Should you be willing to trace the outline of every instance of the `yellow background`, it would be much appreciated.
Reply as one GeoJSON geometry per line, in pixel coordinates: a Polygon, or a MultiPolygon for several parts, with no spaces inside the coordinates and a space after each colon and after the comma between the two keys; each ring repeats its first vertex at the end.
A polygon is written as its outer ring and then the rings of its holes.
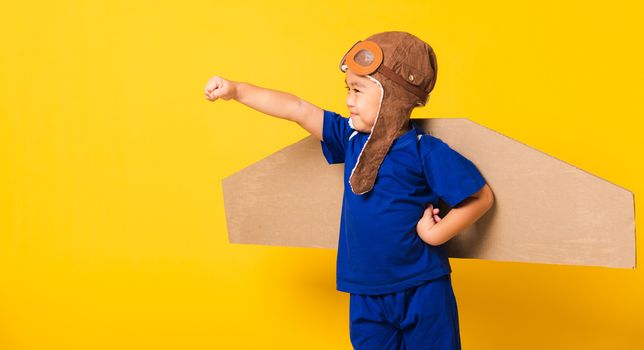
{"type": "MultiPolygon", "coordinates": [[[[303,2],[111,1],[4,2],[0,7],[0,162],[0,349],[349,349],[348,295],[335,290],[335,250],[228,244],[221,179],[309,135],[294,123],[264,115],[234,101],[207,102],[203,94],[205,84],[212,75],[286,91],[346,116],[343,76],[337,62],[354,42],[378,31],[397,30],[410,31],[431,44],[438,55],[439,79],[429,105],[415,111],[412,117],[466,117],[639,194],[643,188],[643,103],[642,6],[635,1],[546,1],[530,3],[511,1],[349,1],[303,2]]],[[[458,300],[463,349],[644,349],[644,273],[639,270],[452,259],[454,289],[458,300]]]]}

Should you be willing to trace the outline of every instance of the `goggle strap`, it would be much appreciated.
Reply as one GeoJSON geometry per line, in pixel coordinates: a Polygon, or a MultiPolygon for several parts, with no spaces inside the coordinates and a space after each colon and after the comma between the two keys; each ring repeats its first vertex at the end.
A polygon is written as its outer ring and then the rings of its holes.
{"type": "Polygon", "coordinates": [[[397,74],[383,64],[382,64],[376,69],[388,78],[397,83],[397,84],[416,96],[424,103],[429,95],[423,91],[423,90],[413,85],[402,78],[397,74]]]}

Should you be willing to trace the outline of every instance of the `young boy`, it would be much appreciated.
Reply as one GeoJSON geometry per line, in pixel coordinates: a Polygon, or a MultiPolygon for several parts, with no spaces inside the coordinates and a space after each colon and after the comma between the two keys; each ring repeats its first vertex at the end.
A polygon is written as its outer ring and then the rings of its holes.
{"type": "Polygon", "coordinates": [[[350,293],[350,338],[355,349],[383,350],[390,349],[461,349],[457,306],[451,283],[451,266],[442,244],[477,220],[493,205],[493,194],[474,164],[437,138],[425,134],[411,123],[409,118],[413,108],[425,105],[436,82],[437,65],[433,50],[428,44],[406,32],[383,32],[356,43],[341,60],[340,69],[345,73],[348,92],[346,100],[350,118],[319,108],[288,93],[258,87],[247,83],[235,82],[215,76],[208,81],[205,90],[207,100],[233,99],[264,113],[296,122],[320,140],[323,154],[329,164],[344,163],[345,189],[343,199],[337,263],[337,290],[350,293]],[[437,206],[440,199],[452,208],[441,220],[437,206]]]}

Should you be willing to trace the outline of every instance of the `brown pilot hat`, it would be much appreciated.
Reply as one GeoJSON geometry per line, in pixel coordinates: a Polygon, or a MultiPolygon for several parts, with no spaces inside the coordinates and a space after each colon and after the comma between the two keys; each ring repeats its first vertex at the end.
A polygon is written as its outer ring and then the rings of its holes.
{"type": "Polygon", "coordinates": [[[372,35],[363,41],[357,41],[340,61],[340,68],[344,73],[348,69],[359,75],[367,76],[380,85],[382,95],[380,107],[369,136],[351,173],[349,182],[353,192],[358,195],[369,192],[374,186],[379,168],[395,139],[405,133],[413,108],[420,106],[425,106],[435,85],[437,73],[437,64],[434,52],[430,45],[408,32],[390,31],[372,35]]]}

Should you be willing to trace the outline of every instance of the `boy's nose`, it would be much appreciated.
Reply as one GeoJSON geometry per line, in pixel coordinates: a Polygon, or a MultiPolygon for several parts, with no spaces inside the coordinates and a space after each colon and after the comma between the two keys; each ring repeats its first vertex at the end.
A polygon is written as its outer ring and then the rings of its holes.
{"type": "Polygon", "coordinates": [[[346,102],[347,106],[351,108],[354,106],[354,101],[352,97],[348,96],[347,95],[346,102]]]}

